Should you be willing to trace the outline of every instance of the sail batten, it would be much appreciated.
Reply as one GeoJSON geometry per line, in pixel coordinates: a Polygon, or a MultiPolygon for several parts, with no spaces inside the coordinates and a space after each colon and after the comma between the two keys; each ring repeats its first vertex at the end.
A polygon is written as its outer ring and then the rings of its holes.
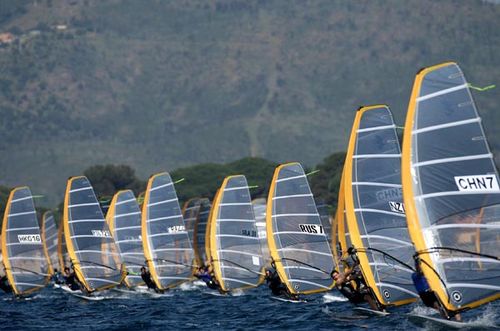
{"type": "Polygon", "coordinates": [[[174,185],[169,174],[165,172],[154,175],[149,180],[144,199],[141,224],[142,242],[147,264],[151,273],[152,277],[159,289],[166,289],[174,287],[190,279],[194,262],[194,254],[184,222],[174,185]],[[166,261],[170,264],[162,264],[166,261]]]}
{"type": "Polygon", "coordinates": [[[209,246],[211,261],[216,277],[223,291],[232,291],[258,286],[263,280],[263,268],[264,264],[260,240],[258,233],[248,185],[245,176],[240,175],[226,177],[221,186],[212,207],[213,211],[210,216],[208,231],[210,239],[209,246]]]}
{"type": "Polygon", "coordinates": [[[402,164],[404,198],[411,236],[421,260],[423,272],[443,306],[449,311],[457,311],[478,306],[500,298],[500,293],[497,285],[500,281],[500,271],[495,263],[489,263],[487,256],[497,256],[500,245],[500,228],[496,226],[500,209],[500,197],[499,176],[471,93],[462,71],[456,63],[449,62],[424,69],[417,74],[411,96],[405,125],[402,164]]]}

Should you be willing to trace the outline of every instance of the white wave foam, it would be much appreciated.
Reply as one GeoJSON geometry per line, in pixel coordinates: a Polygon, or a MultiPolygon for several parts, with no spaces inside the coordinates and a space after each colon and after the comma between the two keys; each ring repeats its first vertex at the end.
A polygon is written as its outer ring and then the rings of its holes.
{"type": "Polygon", "coordinates": [[[348,301],[348,299],[342,296],[336,296],[328,293],[323,295],[323,301],[324,303],[339,302],[343,302],[348,301]]]}

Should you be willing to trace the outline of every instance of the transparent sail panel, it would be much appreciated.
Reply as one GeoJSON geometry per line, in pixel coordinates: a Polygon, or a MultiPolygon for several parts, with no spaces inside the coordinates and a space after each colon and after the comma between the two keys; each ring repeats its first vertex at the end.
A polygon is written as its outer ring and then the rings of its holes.
{"type": "Polygon", "coordinates": [[[205,198],[200,200],[200,207],[197,219],[194,226],[193,247],[195,252],[196,260],[197,265],[201,266],[207,264],[207,258],[205,250],[206,233],[208,220],[211,208],[211,202],[205,198]]]}
{"type": "Polygon", "coordinates": [[[69,192],[67,199],[68,217],[67,221],[69,231],[66,235],[66,239],[71,240],[72,246],[77,259],[76,261],[72,261],[73,265],[78,265],[79,273],[76,275],[85,279],[91,291],[113,286],[118,285],[121,281],[122,276],[121,271],[121,259],[118,248],[115,243],[108,227],[93,189],[90,183],[86,177],[77,177],[68,180],[69,192]]]}
{"type": "Polygon", "coordinates": [[[459,308],[491,297],[500,291],[500,268],[497,260],[487,258],[488,255],[497,256],[500,245],[500,224],[497,217],[500,212],[500,200],[499,177],[475,105],[463,74],[457,64],[449,64],[430,71],[423,77],[419,95],[416,100],[416,107],[411,139],[411,169],[414,197],[418,217],[428,251],[433,253],[431,257],[437,272],[446,285],[445,289],[451,304],[459,308]]]}
{"type": "Polygon", "coordinates": [[[110,211],[114,211],[113,215],[113,236],[117,245],[123,261],[129,273],[126,278],[127,285],[132,286],[137,286],[143,284],[140,274],[141,267],[145,265],[145,258],[143,248],[141,230],[141,212],[134,194],[131,190],[117,192],[116,198],[110,207],[110,211]]]}
{"type": "Polygon", "coordinates": [[[256,221],[256,225],[258,233],[258,237],[260,238],[261,247],[264,260],[266,264],[270,263],[271,259],[269,250],[267,242],[266,221],[266,214],[267,204],[265,198],[259,198],[252,201],[253,208],[256,221]]]}
{"type": "Polygon", "coordinates": [[[201,204],[201,199],[195,198],[187,201],[184,206],[183,215],[185,227],[187,232],[192,246],[194,241],[194,228],[199,215],[201,204]]]}
{"type": "Polygon", "coordinates": [[[277,178],[272,196],[272,231],[278,254],[283,265],[288,282],[296,293],[327,290],[331,287],[332,283],[330,273],[334,268],[334,263],[330,247],[324,230],[305,174],[301,165],[297,163],[282,166],[277,178]]]}
{"type": "Polygon", "coordinates": [[[396,130],[390,110],[384,106],[377,108],[368,109],[363,112],[360,119],[353,156],[351,181],[356,222],[363,248],[357,247],[360,254],[364,254],[368,259],[368,265],[362,265],[362,267],[371,269],[374,279],[368,281],[369,285],[376,287],[383,304],[397,303],[417,298],[412,280],[414,247],[409,237],[403,201],[401,179],[401,163],[400,148],[396,130]]]}
{"type": "Polygon", "coordinates": [[[194,255],[187,232],[185,228],[181,211],[174,186],[169,174],[164,173],[155,176],[150,179],[150,184],[145,203],[146,211],[147,241],[152,255],[150,259],[156,271],[158,286],[162,288],[167,288],[190,279],[194,255]]]}
{"type": "Polygon", "coordinates": [[[43,231],[44,244],[46,248],[48,257],[50,262],[53,269],[58,269],[58,253],[57,249],[58,241],[58,230],[52,212],[49,211],[44,213],[42,222],[44,223],[42,227],[43,231]]]}
{"type": "Polygon", "coordinates": [[[250,193],[245,176],[232,176],[227,180],[226,185],[222,187],[220,192],[221,196],[219,205],[215,206],[217,209],[217,218],[212,226],[216,226],[215,236],[216,248],[215,246],[216,255],[214,259],[218,260],[224,289],[228,291],[248,287],[257,286],[261,279],[264,262],[263,258],[252,206],[250,193]]]}
{"type": "Polygon", "coordinates": [[[49,266],[42,243],[41,234],[38,222],[31,192],[27,187],[13,189],[10,196],[8,208],[7,223],[4,227],[4,232],[1,237],[5,242],[7,250],[3,252],[3,259],[8,261],[6,270],[12,277],[13,281],[12,285],[16,294],[20,295],[38,290],[42,288],[47,284],[49,277],[49,266]]]}
{"type": "Polygon", "coordinates": [[[66,267],[70,267],[71,263],[70,262],[70,258],[67,249],[64,233],[64,228],[63,224],[60,224],[58,231],[58,246],[57,250],[58,254],[58,261],[59,269],[63,271],[64,271],[66,267]]]}

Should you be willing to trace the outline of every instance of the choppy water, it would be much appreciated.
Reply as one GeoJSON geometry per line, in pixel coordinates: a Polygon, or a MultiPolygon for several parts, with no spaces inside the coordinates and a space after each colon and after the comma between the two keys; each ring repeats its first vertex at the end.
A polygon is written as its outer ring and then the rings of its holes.
{"type": "MultiPolygon", "coordinates": [[[[77,298],[61,290],[49,287],[28,299],[15,299],[12,295],[0,294],[0,329],[5,330],[43,329],[112,330],[190,330],[198,328],[209,330],[325,330],[329,329],[356,330],[414,330],[418,328],[407,320],[406,314],[412,312],[432,314],[432,311],[415,304],[390,310],[392,314],[385,317],[372,317],[362,316],[352,310],[352,306],[336,292],[310,296],[307,303],[288,303],[271,299],[269,291],[265,286],[236,295],[223,297],[210,295],[205,287],[189,284],[170,292],[168,296],[157,296],[145,294],[134,294],[109,291],[103,294],[107,299],[100,301],[88,301],[77,298]]],[[[493,325],[500,325],[499,309],[500,301],[463,314],[464,318],[475,321],[483,329],[493,329],[493,325]]]]}

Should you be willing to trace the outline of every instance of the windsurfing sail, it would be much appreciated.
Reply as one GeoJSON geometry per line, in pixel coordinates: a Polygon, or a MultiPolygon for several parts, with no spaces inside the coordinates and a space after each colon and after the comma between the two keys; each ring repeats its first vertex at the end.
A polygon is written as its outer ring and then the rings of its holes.
{"type": "Polygon", "coordinates": [[[198,217],[201,205],[201,198],[193,198],[186,201],[184,205],[182,211],[185,227],[189,237],[190,242],[193,244],[194,238],[194,229],[196,221],[198,217]]]}
{"type": "Polygon", "coordinates": [[[245,176],[239,175],[226,177],[221,186],[217,198],[214,202],[210,223],[210,245],[213,271],[223,291],[231,291],[258,286],[264,279],[263,267],[264,263],[253,210],[248,184],[245,176]]]}
{"type": "Polygon", "coordinates": [[[269,251],[267,244],[266,219],[266,215],[267,203],[265,198],[255,198],[252,202],[256,223],[259,238],[260,238],[262,253],[264,260],[265,265],[270,264],[271,259],[269,251]]]}
{"type": "Polygon", "coordinates": [[[57,249],[59,268],[62,271],[64,271],[66,267],[70,267],[70,260],[65,241],[64,230],[64,226],[62,223],[59,225],[58,232],[57,245],[57,249]]]}
{"type": "Polygon", "coordinates": [[[28,187],[18,187],[11,191],[7,202],[3,220],[2,231],[2,257],[8,281],[16,295],[27,295],[44,287],[50,281],[49,266],[47,258],[44,252],[39,225],[31,192],[28,187]]]}
{"type": "Polygon", "coordinates": [[[396,128],[389,108],[383,104],[359,108],[357,112],[351,134],[346,158],[344,178],[344,190],[346,217],[352,244],[356,248],[360,263],[360,267],[367,285],[371,288],[378,301],[384,306],[406,304],[414,301],[418,298],[412,281],[414,248],[409,237],[403,202],[401,182],[401,154],[396,128]]]}
{"type": "Polygon", "coordinates": [[[272,181],[267,202],[266,222],[268,246],[277,271],[280,278],[291,294],[308,294],[330,290],[334,286],[330,274],[334,268],[334,262],[331,249],[324,231],[307,178],[302,167],[299,163],[287,163],[276,168],[272,181]]]}
{"type": "Polygon", "coordinates": [[[128,272],[124,282],[129,287],[134,287],[143,284],[140,274],[141,267],[145,265],[145,258],[143,249],[141,229],[141,212],[134,194],[131,190],[123,190],[116,193],[113,198],[109,207],[106,217],[110,230],[113,236],[128,272]]]}
{"type": "Polygon", "coordinates": [[[209,216],[211,209],[211,204],[208,198],[202,198],[199,202],[200,206],[197,217],[194,224],[193,233],[193,242],[192,240],[196,266],[204,266],[208,261],[205,252],[205,241],[207,225],[209,216]]]}
{"type": "MultiPolygon", "coordinates": [[[[210,237],[210,233],[209,229],[211,228],[212,215],[214,211],[214,208],[211,208],[209,213],[205,231],[205,245],[204,249],[205,253],[205,263],[206,265],[210,265],[212,260],[211,252],[211,248],[210,246],[211,242],[210,237]]],[[[219,189],[217,189],[213,201],[217,201],[219,193],[219,189]]]]}
{"type": "Polygon", "coordinates": [[[71,263],[79,280],[89,293],[114,287],[118,285],[123,281],[125,274],[118,248],[113,238],[89,180],[85,176],[70,177],[67,183],[64,204],[63,220],[65,240],[71,263]]]}
{"type": "Polygon", "coordinates": [[[316,204],[322,225],[329,242],[331,243],[331,231],[332,231],[331,227],[332,227],[331,223],[329,210],[327,205],[324,200],[320,199],[318,199],[317,201],[316,199],[316,204]]]}
{"type": "Polygon", "coordinates": [[[457,311],[478,306],[500,298],[500,262],[499,258],[500,242],[500,199],[499,176],[468,84],[457,63],[449,62],[422,69],[416,76],[407,113],[403,143],[402,170],[404,199],[411,238],[415,245],[423,271],[432,289],[437,295],[443,306],[449,311],[457,311]]]}
{"type": "Polygon", "coordinates": [[[43,215],[42,219],[41,236],[45,254],[49,263],[49,274],[53,274],[58,265],[58,254],[57,250],[58,240],[58,230],[54,218],[52,211],[46,211],[43,215]]]}
{"type": "Polygon", "coordinates": [[[152,277],[159,289],[165,289],[174,287],[191,279],[194,255],[184,223],[174,185],[169,174],[165,172],[154,175],[149,179],[143,205],[142,218],[142,235],[145,257],[152,277]]]}

